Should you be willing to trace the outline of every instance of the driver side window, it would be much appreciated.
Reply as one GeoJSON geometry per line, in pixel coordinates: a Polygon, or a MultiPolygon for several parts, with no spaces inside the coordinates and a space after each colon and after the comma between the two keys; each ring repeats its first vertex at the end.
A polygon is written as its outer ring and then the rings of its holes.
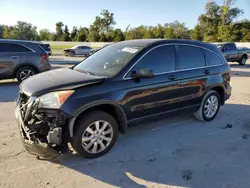
{"type": "Polygon", "coordinates": [[[174,71],[175,69],[175,46],[173,45],[167,45],[163,46],[157,47],[149,52],[143,57],[139,61],[132,70],[129,75],[134,71],[139,72],[140,69],[146,69],[144,68],[151,69],[152,69],[154,75],[155,74],[159,74],[167,72],[174,71]]]}

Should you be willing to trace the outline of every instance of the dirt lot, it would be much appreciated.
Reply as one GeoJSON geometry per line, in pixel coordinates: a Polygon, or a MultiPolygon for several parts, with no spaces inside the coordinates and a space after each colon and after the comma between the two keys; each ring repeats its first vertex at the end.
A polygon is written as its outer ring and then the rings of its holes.
{"type": "Polygon", "coordinates": [[[126,135],[120,135],[117,142],[112,150],[104,156],[93,160],[87,160],[72,154],[62,155],[52,161],[47,161],[37,160],[35,156],[30,155],[25,152],[19,140],[19,136],[14,117],[14,100],[17,96],[18,86],[16,82],[4,82],[0,83],[0,176],[0,187],[40,187],[117,187],[186,187],[209,188],[250,188],[250,159],[249,161],[250,150],[250,61],[248,61],[248,65],[243,67],[233,64],[231,66],[233,73],[231,84],[233,88],[233,93],[226,105],[222,107],[218,117],[213,122],[207,123],[200,122],[193,118],[192,114],[181,115],[175,117],[162,119],[155,122],[146,123],[131,127],[126,135]],[[226,128],[226,124],[231,124],[233,128],[226,128]]]}

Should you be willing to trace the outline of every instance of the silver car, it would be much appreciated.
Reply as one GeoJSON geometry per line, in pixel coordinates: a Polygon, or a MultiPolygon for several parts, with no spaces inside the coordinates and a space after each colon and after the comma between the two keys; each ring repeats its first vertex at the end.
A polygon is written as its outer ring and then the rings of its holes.
{"type": "Polygon", "coordinates": [[[93,49],[88,46],[82,46],[76,45],[78,46],[73,46],[72,48],[66,49],[63,50],[63,55],[73,57],[76,55],[87,56],[89,56],[91,51],[93,51],[91,50],[93,49]]]}

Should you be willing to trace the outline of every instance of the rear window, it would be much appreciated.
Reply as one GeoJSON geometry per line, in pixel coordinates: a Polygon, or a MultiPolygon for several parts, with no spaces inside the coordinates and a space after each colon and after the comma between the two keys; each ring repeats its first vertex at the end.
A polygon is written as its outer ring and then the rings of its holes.
{"type": "Polygon", "coordinates": [[[31,52],[33,51],[23,46],[18,44],[8,43],[0,43],[0,51],[1,53],[16,52],[31,52]]]}
{"type": "Polygon", "coordinates": [[[207,50],[203,50],[203,51],[205,55],[209,66],[218,65],[223,64],[223,62],[221,58],[216,55],[216,54],[207,50]]]}
{"type": "Polygon", "coordinates": [[[205,67],[205,59],[203,53],[201,49],[197,47],[187,46],[181,45],[177,45],[178,47],[179,66],[179,70],[194,68],[205,67]]]}
{"type": "Polygon", "coordinates": [[[41,44],[40,47],[41,47],[46,51],[50,51],[50,45],[48,44],[41,44]]]}

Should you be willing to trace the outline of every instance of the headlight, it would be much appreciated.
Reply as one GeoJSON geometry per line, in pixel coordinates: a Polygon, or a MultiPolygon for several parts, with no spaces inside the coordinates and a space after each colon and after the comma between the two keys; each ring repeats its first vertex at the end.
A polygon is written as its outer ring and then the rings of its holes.
{"type": "Polygon", "coordinates": [[[63,91],[53,92],[43,95],[42,96],[38,98],[39,102],[39,108],[53,108],[57,109],[61,107],[61,106],[74,92],[73,90],[69,90],[67,91],[63,91]]]}

